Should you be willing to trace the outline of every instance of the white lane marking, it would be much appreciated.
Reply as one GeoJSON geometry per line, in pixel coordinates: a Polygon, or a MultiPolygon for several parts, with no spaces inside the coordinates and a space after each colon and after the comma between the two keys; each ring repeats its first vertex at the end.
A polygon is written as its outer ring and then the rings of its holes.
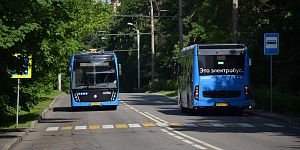
{"type": "Polygon", "coordinates": [[[198,125],[191,123],[182,123],[184,126],[189,127],[200,127],[198,125]]]}
{"type": "Polygon", "coordinates": [[[152,117],[152,118],[156,118],[154,119],[159,120],[164,123],[168,123],[168,122],[162,119],[151,114],[147,112],[143,112],[146,114],[152,117]]]}
{"type": "Polygon", "coordinates": [[[285,127],[280,125],[269,123],[265,123],[263,124],[268,126],[275,127],[285,127]]]}
{"type": "Polygon", "coordinates": [[[146,114],[142,112],[137,112],[144,116],[150,119],[151,120],[157,122],[155,123],[159,123],[161,122],[157,120],[146,114]]]}
{"type": "Polygon", "coordinates": [[[88,127],[85,126],[75,126],[75,130],[84,130],[88,127]]]}
{"type": "Polygon", "coordinates": [[[255,127],[255,126],[245,123],[234,123],[236,124],[243,127],[255,127]]]}
{"type": "Polygon", "coordinates": [[[209,123],[209,124],[214,126],[215,127],[228,127],[224,125],[219,123],[209,123]]]}
{"type": "MultiPolygon", "coordinates": [[[[171,131],[172,131],[182,136],[186,137],[199,143],[211,148],[218,150],[224,150],[222,149],[212,145],[205,142],[192,137],[182,133],[173,129],[174,128],[166,127],[168,129],[171,131]]],[[[156,122],[157,123],[162,123],[160,122],[169,123],[149,113],[145,112],[146,113],[141,112],[137,112],[144,116],[156,122]],[[153,116],[156,118],[151,117],[153,116]],[[159,121],[160,119],[161,121],[159,121]]],[[[207,149],[203,147],[199,145],[200,146],[194,146],[200,149],[207,149]]],[[[169,131],[162,129],[161,129],[163,132],[168,133],[169,131]],[[166,131],[168,132],[165,132],[166,131]]],[[[176,136],[176,138],[180,138],[180,136],[176,136]]],[[[129,104],[128,107],[130,106],[129,104]]],[[[173,137],[175,137],[174,135],[173,137]]]]}
{"type": "Polygon", "coordinates": [[[192,145],[193,143],[194,145],[194,143],[188,140],[182,140],[182,141],[192,145]]]}
{"type": "Polygon", "coordinates": [[[206,149],[206,148],[196,144],[193,145],[193,146],[199,149],[206,149]]]}
{"type": "Polygon", "coordinates": [[[220,148],[212,145],[205,142],[192,137],[180,132],[175,130],[174,132],[182,136],[190,139],[194,141],[204,145],[211,148],[218,150],[224,150],[220,148]]]}
{"type": "Polygon", "coordinates": [[[127,125],[131,128],[141,127],[141,125],[137,124],[129,124],[127,125]]]}
{"type": "Polygon", "coordinates": [[[176,134],[170,132],[166,133],[172,136],[176,136],[176,134]]]}
{"type": "Polygon", "coordinates": [[[149,115],[142,112],[141,112],[133,107],[123,102],[123,104],[124,104],[128,107],[134,110],[140,114],[150,119],[151,120],[157,122],[155,123],[159,123],[162,122],[154,118],[149,115]]]}
{"type": "Polygon", "coordinates": [[[156,125],[162,127],[167,127],[171,125],[164,123],[163,123],[156,123],[156,125]]]}
{"type": "Polygon", "coordinates": [[[173,136],[178,139],[183,140],[184,138],[180,136],[173,136]]]}
{"type": "Polygon", "coordinates": [[[115,127],[112,125],[102,125],[102,128],[105,129],[111,129],[115,127]]]}
{"type": "Polygon", "coordinates": [[[170,132],[165,129],[161,129],[161,131],[166,132],[170,132]]]}
{"type": "Polygon", "coordinates": [[[58,127],[49,127],[45,130],[48,131],[56,131],[60,128],[58,127]]]}

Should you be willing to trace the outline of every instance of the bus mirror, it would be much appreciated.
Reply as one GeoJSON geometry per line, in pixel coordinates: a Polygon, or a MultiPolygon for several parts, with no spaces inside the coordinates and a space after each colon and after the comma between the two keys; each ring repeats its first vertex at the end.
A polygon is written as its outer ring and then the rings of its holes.
{"type": "Polygon", "coordinates": [[[121,64],[118,64],[118,72],[119,70],[118,74],[121,75],[122,75],[122,69],[121,64]]]}
{"type": "Polygon", "coordinates": [[[71,70],[72,72],[71,64],[69,64],[67,72],[68,76],[71,76],[71,70]]]}

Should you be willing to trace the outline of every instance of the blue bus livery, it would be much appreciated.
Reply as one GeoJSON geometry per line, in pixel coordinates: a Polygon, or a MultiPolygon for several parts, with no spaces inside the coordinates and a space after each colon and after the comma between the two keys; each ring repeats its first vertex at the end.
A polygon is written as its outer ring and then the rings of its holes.
{"type": "Polygon", "coordinates": [[[112,109],[116,109],[119,104],[119,72],[116,54],[112,52],[99,52],[93,51],[90,53],[74,53],[72,57],[68,72],[71,77],[71,107],[90,106],[108,106],[112,108],[112,109]]]}
{"type": "Polygon", "coordinates": [[[175,74],[178,75],[178,82],[179,86],[178,93],[178,104],[183,112],[187,112],[192,114],[195,110],[202,108],[232,108],[241,115],[243,109],[248,108],[250,104],[250,84],[249,61],[247,46],[243,44],[196,44],[182,49],[174,70],[175,74]]]}

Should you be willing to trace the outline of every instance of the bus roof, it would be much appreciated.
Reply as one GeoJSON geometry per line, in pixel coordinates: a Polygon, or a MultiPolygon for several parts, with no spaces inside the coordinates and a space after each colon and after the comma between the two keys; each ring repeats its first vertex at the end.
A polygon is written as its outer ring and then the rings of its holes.
{"type": "Polygon", "coordinates": [[[245,45],[243,44],[195,44],[193,45],[192,45],[182,49],[182,51],[185,51],[190,49],[194,49],[196,45],[197,47],[198,45],[198,49],[244,49],[245,47],[245,45]]]}
{"type": "Polygon", "coordinates": [[[115,60],[114,55],[115,57],[115,53],[111,52],[98,52],[94,53],[74,53],[74,61],[79,62],[83,61],[94,60],[113,61],[115,60]]]}

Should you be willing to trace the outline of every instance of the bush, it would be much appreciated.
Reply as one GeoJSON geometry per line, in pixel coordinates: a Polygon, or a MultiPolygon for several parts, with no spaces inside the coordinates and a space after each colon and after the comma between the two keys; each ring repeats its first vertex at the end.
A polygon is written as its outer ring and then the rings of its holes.
{"type": "MultiPolygon", "coordinates": [[[[178,83],[176,78],[172,78],[174,79],[155,79],[155,91],[172,91],[177,89],[178,87],[178,83]]],[[[151,80],[148,85],[143,86],[142,91],[151,91],[151,84],[152,86],[151,80]]]]}
{"type": "MultiPolygon", "coordinates": [[[[298,95],[293,95],[292,93],[284,92],[280,91],[278,87],[274,86],[273,88],[272,97],[272,108],[273,112],[289,115],[294,116],[300,116],[300,100],[298,95]]],[[[256,104],[254,109],[259,109],[267,111],[270,111],[271,107],[270,91],[270,87],[265,85],[255,85],[251,87],[251,99],[255,100],[256,104]]]]}

